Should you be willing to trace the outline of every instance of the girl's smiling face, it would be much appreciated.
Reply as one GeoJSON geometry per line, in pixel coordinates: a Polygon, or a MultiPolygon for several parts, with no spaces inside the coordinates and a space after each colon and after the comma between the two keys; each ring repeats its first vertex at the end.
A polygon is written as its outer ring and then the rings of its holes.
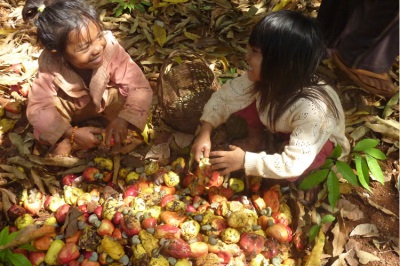
{"type": "Polygon", "coordinates": [[[248,64],[249,67],[247,71],[248,77],[250,80],[256,82],[261,80],[260,76],[261,70],[261,65],[263,58],[260,48],[252,47],[248,45],[247,47],[246,60],[248,64]]]}
{"type": "Polygon", "coordinates": [[[102,65],[103,61],[104,52],[106,45],[106,41],[104,37],[103,33],[100,28],[96,26],[93,22],[89,22],[87,26],[82,28],[80,31],[76,30],[69,33],[68,43],[67,43],[64,57],[74,68],[86,70],[93,70],[98,68],[102,65]]]}

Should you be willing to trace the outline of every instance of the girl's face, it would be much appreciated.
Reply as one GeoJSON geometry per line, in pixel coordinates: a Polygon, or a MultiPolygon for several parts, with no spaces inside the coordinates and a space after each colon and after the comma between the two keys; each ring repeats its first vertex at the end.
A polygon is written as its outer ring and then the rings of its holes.
{"type": "Polygon", "coordinates": [[[260,48],[252,47],[248,45],[247,48],[246,60],[248,64],[249,67],[247,71],[248,77],[250,80],[256,82],[261,80],[260,76],[261,70],[261,65],[263,57],[260,48]]]}
{"type": "Polygon", "coordinates": [[[103,34],[93,22],[89,22],[88,27],[83,27],[80,31],[76,30],[69,33],[68,40],[64,56],[69,63],[74,67],[78,69],[89,70],[93,70],[98,68],[102,65],[103,61],[104,52],[106,45],[106,41],[103,34]]]}

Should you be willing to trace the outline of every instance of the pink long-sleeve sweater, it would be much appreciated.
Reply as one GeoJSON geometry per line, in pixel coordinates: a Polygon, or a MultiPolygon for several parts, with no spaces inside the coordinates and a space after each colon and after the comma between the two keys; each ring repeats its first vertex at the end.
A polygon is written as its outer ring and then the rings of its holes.
{"type": "Polygon", "coordinates": [[[61,89],[67,94],[77,109],[82,109],[92,100],[96,107],[96,111],[100,113],[107,107],[108,92],[107,88],[110,87],[118,88],[121,95],[125,97],[126,101],[124,106],[117,116],[127,121],[140,130],[144,129],[147,119],[149,110],[151,106],[153,93],[149,83],[141,70],[124,49],[116,40],[110,32],[105,32],[107,43],[104,54],[103,65],[94,71],[88,88],[82,78],[59,57],[50,51],[44,50],[40,56],[39,61],[39,70],[33,83],[32,88],[28,96],[27,117],[29,121],[34,128],[35,137],[54,145],[62,136],[67,129],[71,126],[70,122],[57,111],[54,101],[61,89]]]}

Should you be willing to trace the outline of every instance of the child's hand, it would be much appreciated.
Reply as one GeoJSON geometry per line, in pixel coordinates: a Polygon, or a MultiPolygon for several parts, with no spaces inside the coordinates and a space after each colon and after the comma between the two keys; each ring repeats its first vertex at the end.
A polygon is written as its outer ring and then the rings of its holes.
{"type": "Polygon", "coordinates": [[[213,127],[210,123],[206,122],[203,122],[198,135],[193,145],[192,146],[191,153],[193,154],[193,158],[198,162],[200,161],[201,157],[208,158],[210,153],[211,147],[211,142],[210,137],[213,127]]]}
{"type": "Polygon", "coordinates": [[[74,138],[74,143],[76,143],[80,149],[90,149],[95,147],[101,144],[101,141],[95,136],[102,133],[102,129],[94,127],[80,127],[75,131],[74,138]]]}
{"type": "Polygon", "coordinates": [[[197,162],[199,162],[202,157],[208,158],[211,148],[211,141],[209,135],[205,134],[200,134],[196,139],[193,145],[192,146],[191,152],[193,155],[194,160],[197,162]]]}
{"type": "Polygon", "coordinates": [[[110,147],[110,142],[113,137],[115,144],[116,145],[120,145],[126,139],[128,132],[128,122],[125,120],[121,118],[116,118],[110,122],[107,127],[105,131],[105,143],[107,147],[110,147]]]}
{"type": "Polygon", "coordinates": [[[244,167],[245,151],[238,147],[237,146],[229,145],[230,151],[214,151],[210,153],[211,158],[210,161],[213,170],[219,171],[221,175],[224,175],[237,170],[243,169],[244,167]]]}

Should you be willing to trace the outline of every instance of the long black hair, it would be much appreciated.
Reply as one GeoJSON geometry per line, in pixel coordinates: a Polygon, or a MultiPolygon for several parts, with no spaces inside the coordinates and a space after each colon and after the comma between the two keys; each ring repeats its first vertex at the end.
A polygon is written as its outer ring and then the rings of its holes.
{"type": "Polygon", "coordinates": [[[27,0],[22,12],[22,15],[25,22],[34,21],[34,23],[37,28],[37,37],[40,43],[47,49],[51,51],[56,51],[61,55],[64,53],[70,32],[76,29],[79,34],[82,28],[87,27],[90,22],[94,23],[101,31],[102,27],[101,23],[98,19],[98,15],[94,7],[90,6],[83,0],[27,0]]]}
{"type": "Polygon", "coordinates": [[[261,63],[260,76],[261,80],[255,83],[254,91],[260,95],[260,111],[264,111],[268,108],[269,123],[272,129],[280,115],[286,111],[294,102],[300,98],[306,98],[314,101],[318,99],[326,103],[328,108],[337,120],[340,114],[333,101],[326,91],[318,83],[320,80],[316,74],[316,69],[325,53],[325,44],[321,33],[314,19],[306,16],[298,12],[283,10],[271,13],[266,16],[256,24],[251,33],[249,40],[249,46],[261,49],[263,58],[261,63]]]}

